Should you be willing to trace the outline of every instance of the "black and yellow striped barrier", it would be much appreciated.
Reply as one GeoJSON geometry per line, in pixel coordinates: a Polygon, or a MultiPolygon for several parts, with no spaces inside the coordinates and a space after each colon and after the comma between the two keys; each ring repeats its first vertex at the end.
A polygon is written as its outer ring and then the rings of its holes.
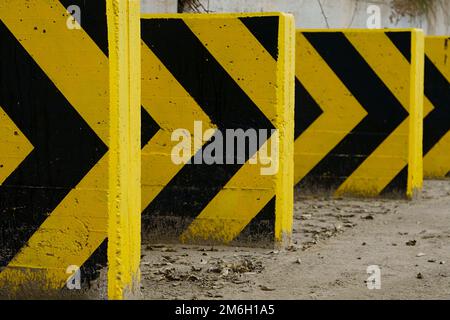
{"type": "Polygon", "coordinates": [[[95,1],[71,0],[2,0],[0,4],[0,257],[0,286],[20,286],[32,282],[35,288],[62,288],[75,270],[81,266],[83,280],[95,273],[95,265],[102,261],[106,262],[106,236],[110,234],[109,298],[122,298],[137,278],[139,263],[139,160],[130,165],[130,157],[139,158],[139,117],[131,106],[139,101],[139,69],[129,68],[129,59],[139,60],[139,2],[115,0],[95,1]],[[132,31],[135,35],[135,45],[127,37],[132,31]],[[108,27],[113,34],[108,45],[108,27]],[[111,71],[109,65],[108,50],[111,55],[111,71]],[[107,25],[107,2],[109,20],[107,25]],[[111,72],[111,89],[109,81],[111,72]]]}
{"type": "Polygon", "coordinates": [[[450,37],[438,36],[425,38],[425,78],[424,125],[423,151],[424,155],[424,176],[427,178],[441,178],[450,176],[450,37]]]}
{"type": "MultiPolygon", "coordinates": [[[[291,233],[293,197],[292,183],[293,177],[293,117],[294,41],[295,33],[293,19],[289,14],[229,14],[185,15],[143,15],[141,21],[142,47],[142,104],[146,112],[143,116],[142,197],[144,234],[157,240],[178,237],[183,241],[202,241],[228,243],[234,240],[279,242],[291,233]],[[260,136],[254,150],[245,154],[242,163],[215,162],[211,164],[197,161],[211,146],[217,132],[254,129],[269,132],[266,137],[260,136]],[[175,144],[171,136],[180,127],[189,135],[199,129],[200,135],[193,136],[192,155],[187,156],[190,163],[175,164],[171,158],[175,144]],[[260,156],[275,143],[273,133],[275,128],[279,137],[279,169],[272,175],[261,175],[262,163],[250,164],[251,160],[260,156]],[[208,137],[202,140],[203,131],[208,137]]],[[[217,152],[225,158],[237,159],[236,153],[217,152]]],[[[224,137],[224,145],[232,140],[224,137]]]]}
{"type": "Polygon", "coordinates": [[[422,124],[423,46],[424,38],[422,32],[417,30],[336,30],[316,31],[298,30],[296,41],[296,77],[295,160],[295,181],[302,189],[330,191],[337,195],[350,195],[373,196],[394,192],[409,197],[422,186],[422,150],[421,146],[422,124]]]}

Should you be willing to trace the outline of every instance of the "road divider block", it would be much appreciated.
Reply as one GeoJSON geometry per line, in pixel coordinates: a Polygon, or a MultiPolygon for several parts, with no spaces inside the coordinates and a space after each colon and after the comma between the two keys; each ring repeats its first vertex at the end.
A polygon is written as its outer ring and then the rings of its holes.
{"type": "Polygon", "coordinates": [[[142,115],[142,220],[145,237],[159,242],[164,239],[178,239],[184,242],[232,243],[236,241],[244,242],[281,243],[290,236],[292,227],[293,197],[293,163],[294,97],[293,93],[294,67],[294,42],[295,34],[293,17],[287,14],[269,14],[141,15],[142,61],[142,103],[144,111],[142,115]],[[238,140],[244,141],[244,149],[239,149],[238,140]]]}
{"type": "Polygon", "coordinates": [[[295,88],[296,96],[295,119],[295,182],[301,192],[330,192],[336,196],[349,195],[363,196],[398,195],[411,198],[422,186],[422,163],[423,65],[424,37],[421,30],[297,30],[296,47],[296,73],[295,88]]]}
{"type": "Polygon", "coordinates": [[[132,109],[139,100],[139,64],[129,69],[130,61],[139,61],[139,37],[134,47],[129,40],[128,30],[139,34],[139,5],[137,1],[108,0],[103,1],[61,0],[5,0],[0,3],[0,251],[0,286],[18,290],[22,287],[43,290],[78,289],[85,283],[98,275],[98,265],[107,264],[107,234],[113,235],[113,242],[108,255],[110,260],[109,279],[113,279],[110,298],[122,298],[131,286],[131,278],[137,278],[139,238],[128,234],[139,232],[139,160],[129,159],[139,157],[139,120],[132,109]],[[118,32],[110,37],[108,47],[107,4],[111,31],[118,32]],[[114,58],[109,69],[108,53],[114,58]],[[137,194],[123,193],[128,189],[137,194]],[[127,238],[120,240],[116,238],[120,235],[127,238]]]}

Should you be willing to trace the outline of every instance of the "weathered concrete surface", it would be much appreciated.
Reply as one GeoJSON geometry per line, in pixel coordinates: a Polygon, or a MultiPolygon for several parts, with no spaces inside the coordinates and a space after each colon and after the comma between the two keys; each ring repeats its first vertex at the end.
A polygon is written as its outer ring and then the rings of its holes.
{"type": "Polygon", "coordinates": [[[412,202],[393,200],[329,200],[321,198],[299,198],[295,205],[294,244],[291,249],[283,252],[250,248],[208,248],[188,246],[152,245],[143,243],[142,252],[143,295],[147,299],[193,299],[197,298],[238,299],[439,299],[448,299],[450,295],[450,181],[427,181],[422,200],[412,202]],[[370,265],[378,265],[381,269],[381,290],[368,290],[365,282],[368,276],[365,269],[370,265]]]}

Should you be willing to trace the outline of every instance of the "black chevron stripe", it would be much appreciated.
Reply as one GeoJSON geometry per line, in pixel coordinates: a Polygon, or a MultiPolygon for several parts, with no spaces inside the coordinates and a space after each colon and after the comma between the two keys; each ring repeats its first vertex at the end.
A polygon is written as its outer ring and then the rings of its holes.
{"type": "Polygon", "coordinates": [[[257,243],[262,245],[265,243],[270,243],[270,240],[274,239],[275,235],[275,213],[276,197],[274,196],[255,217],[241,232],[237,238],[233,242],[241,245],[247,243],[257,243]]]}
{"type": "Polygon", "coordinates": [[[295,140],[303,134],[319,117],[323,112],[323,111],[314,99],[299,80],[296,77],[295,82],[295,140]]]}
{"type": "Polygon", "coordinates": [[[238,18],[247,28],[253,35],[263,46],[276,61],[278,60],[279,49],[278,46],[279,18],[278,16],[264,16],[260,17],[244,17],[238,18]]]}
{"type": "Polygon", "coordinates": [[[157,123],[143,107],[141,105],[141,148],[144,148],[153,137],[160,130],[160,126],[157,123]]]}
{"type": "Polygon", "coordinates": [[[450,83],[429,58],[425,55],[425,95],[430,101],[435,108],[428,114],[424,120],[424,130],[423,149],[424,157],[450,130],[450,83]]]}
{"type": "Polygon", "coordinates": [[[56,207],[102,157],[107,152],[107,148],[83,119],[75,110],[0,20],[0,100],[0,104],[11,119],[30,141],[34,149],[0,187],[0,234],[1,250],[0,265],[7,265],[56,207]]]}
{"type": "Polygon", "coordinates": [[[409,63],[411,63],[412,50],[411,49],[412,41],[412,37],[411,32],[385,32],[386,35],[396,47],[409,63]]]}
{"type": "MultiPolygon", "coordinates": [[[[272,124],[209,52],[181,19],[146,19],[141,21],[141,29],[142,39],[157,56],[179,82],[217,126],[220,130],[240,128],[244,130],[252,128],[259,129],[275,129],[272,124]]],[[[200,213],[242,166],[238,164],[231,165],[223,164],[209,165],[185,165],[156,198],[143,212],[144,222],[156,215],[172,215],[182,217],[193,218],[200,213]]],[[[257,144],[261,145],[265,142],[260,140],[257,144]]]]}
{"type": "Polygon", "coordinates": [[[304,35],[315,49],[369,114],[321,161],[302,181],[312,181],[327,188],[335,189],[339,187],[407,117],[408,113],[401,104],[376,74],[343,33],[337,32],[305,32],[304,35]]]}
{"type": "Polygon", "coordinates": [[[381,192],[380,195],[383,196],[399,195],[404,194],[405,186],[407,186],[408,180],[408,166],[405,166],[394,178],[381,192]]]}
{"type": "Polygon", "coordinates": [[[76,5],[80,8],[81,12],[81,25],[83,29],[102,51],[108,57],[108,41],[106,7],[106,1],[102,0],[94,0],[96,1],[88,0],[59,0],[62,5],[67,9],[70,5],[76,5]]]}

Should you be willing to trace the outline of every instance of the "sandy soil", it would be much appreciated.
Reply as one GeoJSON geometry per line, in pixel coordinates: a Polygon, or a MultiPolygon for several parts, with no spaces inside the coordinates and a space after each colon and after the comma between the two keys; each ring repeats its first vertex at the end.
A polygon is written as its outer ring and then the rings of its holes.
{"type": "Polygon", "coordinates": [[[279,251],[263,249],[231,247],[208,247],[156,244],[142,244],[142,291],[144,299],[450,299],[450,181],[427,181],[421,199],[410,202],[395,200],[371,200],[308,198],[297,198],[295,205],[293,244],[288,250],[279,251]],[[367,288],[366,281],[369,275],[366,270],[369,265],[378,265],[381,270],[381,290],[371,290],[367,288]]]}

